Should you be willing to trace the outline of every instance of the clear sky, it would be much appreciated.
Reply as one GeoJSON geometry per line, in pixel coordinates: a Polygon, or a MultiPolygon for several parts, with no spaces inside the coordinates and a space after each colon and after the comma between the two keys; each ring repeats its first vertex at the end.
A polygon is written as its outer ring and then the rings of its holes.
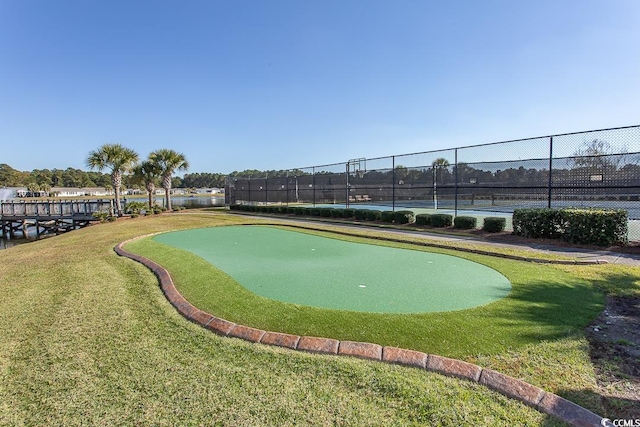
{"type": "Polygon", "coordinates": [[[142,158],[157,148],[170,148],[185,154],[191,165],[189,172],[228,172],[247,169],[284,169],[340,162],[355,157],[375,157],[576,131],[640,124],[640,0],[481,0],[463,1],[421,0],[152,0],[0,0],[0,161],[20,170],[84,168],[88,152],[106,143],[120,143],[137,151],[142,158]]]}

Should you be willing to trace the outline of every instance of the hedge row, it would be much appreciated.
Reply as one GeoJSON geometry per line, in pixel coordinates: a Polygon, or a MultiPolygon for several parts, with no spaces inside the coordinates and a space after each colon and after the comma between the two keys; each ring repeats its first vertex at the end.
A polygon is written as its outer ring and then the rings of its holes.
{"type": "MultiPolygon", "coordinates": [[[[340,218],[352,218],[362,221],[379,221],[400,224],[412,224],[436,227],[449,227],[454,226],[460,229],[472,229],[477,227],[477,217],[459,216],[454,219],[452,215],[444,214],[423,214],[415,215],[413,211],[406,210],[396,211],[384,211],[365,209],[319,208],[313,207],[262,205],[231,205],[229,209],[234,210],[253,212],[287,214],[340,218]]],[[[505,218],[487,217],[484,221],[483,230],[490,232],[499,232],[504,230],[506,223],[505,218]]]]}
{"type": "Polygon", "coordinates": [[[615,244],[626,244],[627,237],[628,212],[624,210],[588,209],[578,209],[572,208],[560,209],[536,208],[534,209],[515,209],[513,216],[513,224],[514,234],[526,237],[539,238],[559,239],[578,244],[589,244],[603,246],[609,246],[615,244]]]}

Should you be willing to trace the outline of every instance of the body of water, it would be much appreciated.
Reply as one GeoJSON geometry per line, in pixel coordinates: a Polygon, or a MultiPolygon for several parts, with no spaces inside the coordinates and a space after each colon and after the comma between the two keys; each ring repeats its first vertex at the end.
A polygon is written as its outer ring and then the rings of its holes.
{"type": "MultiPolygon", "coordinates": [[[[217,195],[212,197],[192,196],[174,196],[171,198],[172,206],[182,206],[186,208],[223,207],[225,200],[224,195],[217,195]]],[[[27,243],[33,241],[22,238],[14,239],[4,238],[0,236],[0,249],[6,249],[19,244],[27,243]]],[[[165,206],[165,201],[164,196],[156,196],[154,199],[154,203],[160,206],[165,206]]],[[[146,197],[134,198],[130,197],[125,199],[123,196],[123,201],[131,202],[132,201],[142,201],[146,203],[148,199],[146,197]]],[[[31,237],[35,236],[35,229],[31,226],[28,232],[31,237]]]]}

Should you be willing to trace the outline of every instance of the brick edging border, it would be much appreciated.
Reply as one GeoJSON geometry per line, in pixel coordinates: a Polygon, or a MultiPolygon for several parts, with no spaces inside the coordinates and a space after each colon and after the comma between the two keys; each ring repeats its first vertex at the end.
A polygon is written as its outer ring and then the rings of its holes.
{"type": "Polygon", "coordinates": [[[572,426],[580,427],[601,426],[604,418],[568,400],[518,379],[506,375],[496,371],[463,361],[417,351],[363,342],[343,341],[327,338],[303,336],[267,331],[233,323],[205,312],[192,305],[178,292],[168,271],[157,263],[145,257],[129,252],[122,247],[127,243],[146,236],[141,236],[118,243],[113,249],[117,254],[143,264],[155,274],[166,297],[181,315],[193,322],[222,336],[239,338],[250,342],[283,347],[290,349],[322,354],[349,356],[422,369],[479,383],[506,396],[520,401],[546,414],[551,415],[572,426]]]}

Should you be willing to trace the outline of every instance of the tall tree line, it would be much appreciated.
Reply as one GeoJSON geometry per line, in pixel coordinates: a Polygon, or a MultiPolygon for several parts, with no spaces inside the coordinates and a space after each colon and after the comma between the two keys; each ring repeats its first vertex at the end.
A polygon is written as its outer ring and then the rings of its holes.
{"type": "MultiPolygon", "coordinates": [[[[28,187],[32,184],[42,187],[75,187],[79,188],[88,187],[110,188],[112,186],[110,174],[96,171],[85,171],[80,169],[68,168],[64,170],[60,169],[35,169],[31,171],[19,171],[6,164],[0,164],[0,187],[28,187]]],[[[223,173],[201,172],[199,173],[187,173],[182,177],[176,176],[172,177],[172,188],[224,188],[227,175],[223,173]]],[[[262,178],[266,177],[273,178],[286,176],[287,171],[278,171],[272,170],[264,171],[252,170],[236,171],[232,172],[229,176],[237,176],[262,178]]],[[[145,187],[135,182],[132,175],[126,174],[122,176],[122,185],[128,188],[145,187]]],[[[298,175],[304,174],[301,170],[298,175]]]]}
{"type": "Polygon", "coordinates": [[[63,170],[59,169],[35,169],[31,172],[23,171],[19,171],[6,164],[0,164],[0,187],[27,187],[33,184],[43,187],[106,187],[110,186],[110,178],[108,174],[71,168],[63,170]]]}

